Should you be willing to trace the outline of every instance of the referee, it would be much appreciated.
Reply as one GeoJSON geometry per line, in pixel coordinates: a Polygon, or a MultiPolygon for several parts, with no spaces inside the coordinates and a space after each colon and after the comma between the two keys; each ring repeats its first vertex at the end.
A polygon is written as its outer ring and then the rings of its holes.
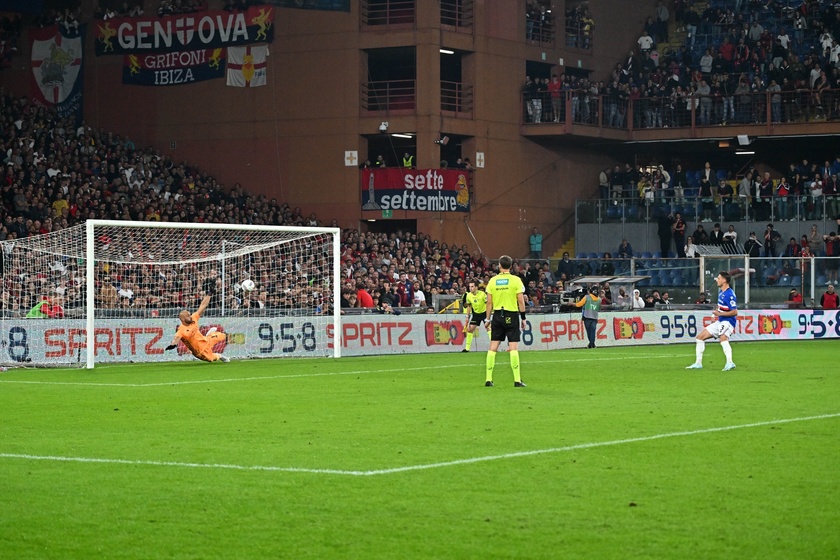
{"type": "Polygon", "coordinates": [[[518,346],[521,330],[526,327],[526,323],[524,293],[525,289],[521,279],[509,273],[513,262],[510,256],[504,255],[499,258],[500,273],[488,281],[486,289],[487,296],[486,311],[486,327],[491,330],[491,341],[486,360],[486,379],[485,386],[492,387],[493,383],[492,378],[496,354],[501,341],[507,340],[511,367],[514,377],[514,387],[525,387],[520,375],[520,364],[518,346]]]}
{"type": "MultiPolygon", "coordinates": [[[[468,290],[462,297],[462,304],[468,316],[467,325],[465,329],[465,346],[462,352],[469,352],[472,344],[474,333],[479,325],[483,323],[485,319],[486,306],[487,296],[485,292],[478,289],[478,284],[476,280],[470,280],[468,284],[468,290]]],[[[488,338],[490,334],[488,331],[488,338]]]]}

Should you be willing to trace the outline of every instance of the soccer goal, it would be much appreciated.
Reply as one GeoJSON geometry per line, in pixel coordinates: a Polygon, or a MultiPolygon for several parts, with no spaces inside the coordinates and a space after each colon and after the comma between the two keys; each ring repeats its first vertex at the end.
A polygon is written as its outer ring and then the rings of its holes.
{"type": "Polygon", "coordinates": [[[226,334],[226,340],[212,349],[232,359],[271,357],[340,356],[339,300],[339,229],[331,228],[89,220],[84,224],[45,235],[2,242],[2,355],[0,362],[8,366],[68,366],[93,367],[96,362],[151,362],[195,359],[181,343],[176,350],[166,351],[179,324],[178,313],[185,308],[194,314],[205,295],[210,295],[210,303],[198,322],[202,333],[213,328],[226,334]]]}

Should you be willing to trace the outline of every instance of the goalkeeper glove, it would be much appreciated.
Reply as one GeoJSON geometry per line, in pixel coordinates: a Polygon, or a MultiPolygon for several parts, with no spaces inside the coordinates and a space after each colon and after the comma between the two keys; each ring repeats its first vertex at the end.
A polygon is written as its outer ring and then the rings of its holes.
{"type": "Polygon", "coordinates": [[[172,350],[176,348],[178,346],[175,344],[171,344],[164,349],[167,351],[172,350]]]}
{"type": "Polygon", "coordinates": [[[206,279],[204,286],[204,290],[206,294],[211,295],[216,295],[216,284],[215,280],[211,279],[206,279]]]}

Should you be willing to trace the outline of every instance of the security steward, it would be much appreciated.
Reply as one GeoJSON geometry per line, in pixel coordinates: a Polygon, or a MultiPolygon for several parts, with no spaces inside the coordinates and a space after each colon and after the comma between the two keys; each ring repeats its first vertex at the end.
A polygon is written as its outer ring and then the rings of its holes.
{"type": "Polygon", "coordinates": [[[408,169],[412,169],[415,167],[414,162],[414,156],[411,155],[407,152],[405,152],[404,155],[402,162],[403,163],[403,167],[408,169]]]}
{"type": "Polygon", "coordinates": [[[486,360],[486,379],[485,386],[489,387],[493,386],[492,378],[496,354],[502,341],[507,340],[511,367],[514,377],[514,387],[526,387],[521,379],[518,346],[521,330],[527,328],[524,296],[525,288],[520,278],[510,273],[513,261],[510,256],[504,255],[499,258],[500,273],[489,280],[486,288],[487,298],[485,314],[486,326],[491,332],[491,341],[486,360]]]}
{"type": "Polygon", "coordinates": [[[601,300],[599,296],[599,288],[597,284],[590,286],[588,295],[587,293],[575,304],[577,308],[582,308],[582,315],[585,329],[589,342],[587,348],[595,348],[596,333],[601,300]]]}

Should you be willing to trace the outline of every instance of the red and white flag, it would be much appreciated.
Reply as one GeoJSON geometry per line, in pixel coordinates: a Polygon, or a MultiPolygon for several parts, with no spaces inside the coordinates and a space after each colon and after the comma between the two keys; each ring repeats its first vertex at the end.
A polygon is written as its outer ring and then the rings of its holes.
{"type": "Polygon", "coordinates": [[[227,85],[237,87],[254,87],[266,85],[268,45],[260,46],[227,47],[227,85]]]}

